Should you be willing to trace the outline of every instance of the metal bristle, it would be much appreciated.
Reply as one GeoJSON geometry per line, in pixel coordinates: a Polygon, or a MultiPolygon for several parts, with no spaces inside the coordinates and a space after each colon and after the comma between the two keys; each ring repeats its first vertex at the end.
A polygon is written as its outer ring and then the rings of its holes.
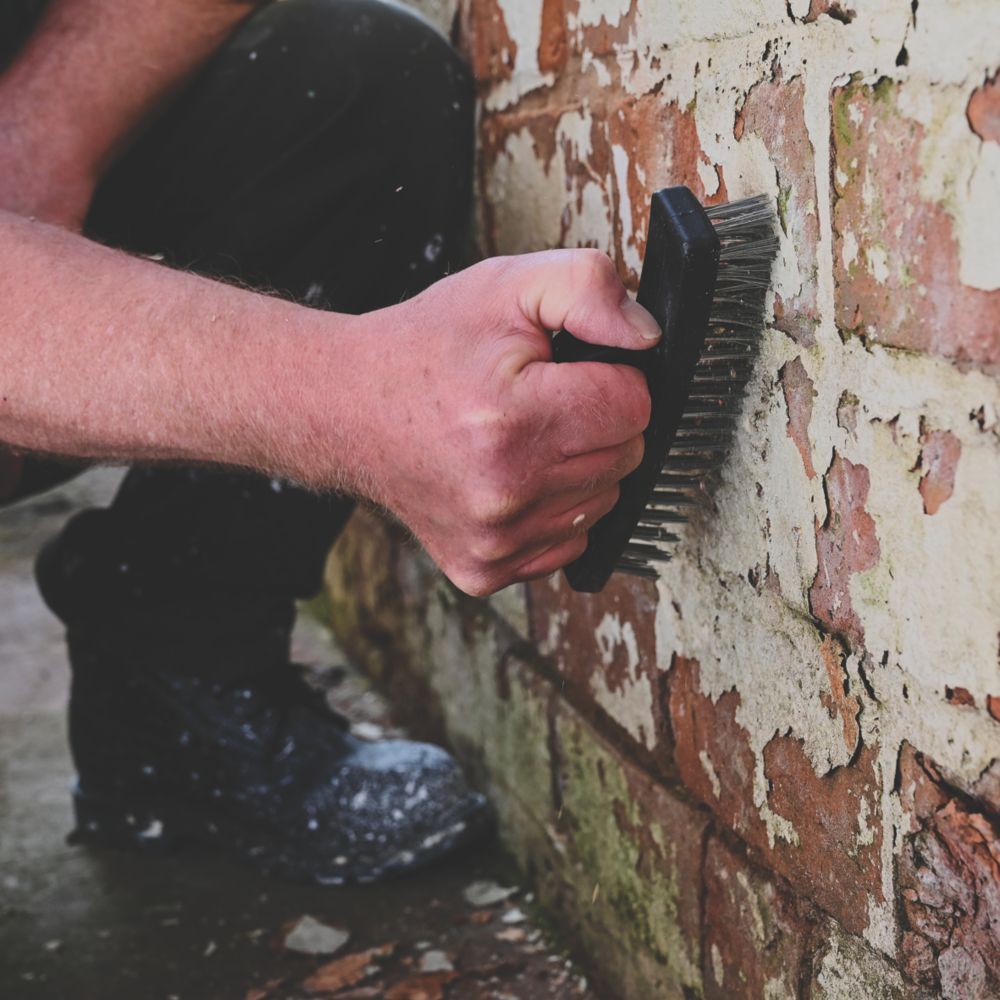
{"type": "Polygon", "coordinates": [[[670,553],[660,546],[676,544],[681,538],[668,527],[688,522],[688,512],[707,505],[706,478],[721,465],[731,436],[743,389],[751,374],[763,325],[763,311],[770,283],[772,264],[779,247],[773,199],[764,195],[705,208],[720,240],[720,259],[707,336],[693,378],[686,408],[650,500],[616,567],[621,572],[654,579],[659,576],[654,564],[671,560],[670,553]]]}

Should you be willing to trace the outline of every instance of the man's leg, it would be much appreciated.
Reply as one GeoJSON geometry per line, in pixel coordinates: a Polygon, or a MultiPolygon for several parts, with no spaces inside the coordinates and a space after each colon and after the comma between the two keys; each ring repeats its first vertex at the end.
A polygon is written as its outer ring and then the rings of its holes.
{"type": "MultiPolygon", "coordinates": [[[[467,790],[453,761],[437,749],[409,743],[359,745],[317,701],[287,664],[294,600],[318,591],[326,553],[352,504],[238,473],[156,469],[131,471],[110,509],[80,514],[39,559],[39,580],[47,601],[66,623],[74,677],[70,737],[81,781],[77,804],[81,838],[139,844],[175,835],[227,843],[266,867],[322,881],[372,877],[423,861],[460,841],[481,816],[482,799],[467,790]]],[[[191,88],[106,179],[87,225],[96,237],[215,276],[243,280],[321,307],[361,312],[394,302],[445,274],[463,234],[471,179],[471,88],[466,72],[448,45],[417,17],[377,0],[285,0],[246,22],[191,88]]]]}

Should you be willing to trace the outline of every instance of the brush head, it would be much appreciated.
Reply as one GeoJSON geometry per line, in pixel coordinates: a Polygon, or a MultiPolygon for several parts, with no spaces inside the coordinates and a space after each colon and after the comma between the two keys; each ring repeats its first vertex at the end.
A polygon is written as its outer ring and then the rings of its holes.
{"type": "Polygon", "coordinates": [[[588,360],[630,364],[645,372],[652,405],[642,465],[622,481],[620,498],[615,508],[590,530],[586,553],[565,569],[573,589],[596,593],[615,570],[654,578],[680,539],[678,531],[707,501],[710,480],[723,461],[764,325],[764,307],[778,245],[774,204],[766,195],[704,209],[687,188],[670,188],[654,194],[638,301],[654,315],[664,332],[661,342],[649,351],[628,351],[585,344],[563,330],[554,339],[553,356],[558,361],[588,360]]]}

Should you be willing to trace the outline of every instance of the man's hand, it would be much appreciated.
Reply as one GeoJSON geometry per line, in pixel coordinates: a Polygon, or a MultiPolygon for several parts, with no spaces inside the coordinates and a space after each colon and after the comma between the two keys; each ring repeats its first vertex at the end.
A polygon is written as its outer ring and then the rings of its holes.
{"type": "Polygon", "coordinates": [[[661,336],[655,320],[626,294],[607,255],[591,250],[568,250],[489,260],[438,283],[408,303],[365,316],[373,346],[371,372],[365,383],[367,428],[361,450],[370,477],[361,488],[404,520],[449,578],[468,594],[485,595],[514,582],[545,575],[581,555],[586,545],[587,530],[617,502],[619,480],[640,463],[650,403],[643,375],[630,367],[591,363],[552,364],[550,331],[565,327],[588,342],[638,349],[650,348],[661,336]]]}

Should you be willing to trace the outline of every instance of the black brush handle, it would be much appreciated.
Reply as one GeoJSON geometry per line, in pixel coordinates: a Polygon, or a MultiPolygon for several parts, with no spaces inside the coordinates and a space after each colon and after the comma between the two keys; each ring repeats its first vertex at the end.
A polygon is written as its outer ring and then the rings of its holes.
{"type": "Polygon", "coordinates": [[[590,528],[586,552],[564,569],[569,583],[576,591],[600,592],[627,550],[630,538],[650,499],[684,411],[696,367],[705,341],[718,269],[720,242],[709,217],[691,191],[684,186],[660,190],[652,198],[645,256],[636,300],[656,318],[664,335],[650,350],[628,350],[588,344],[561,330],[553,340],[553,359],[558,362],[587,361],[630,364],[645,374],[651,400],[651,419],[644,433],[645,449],[642,464],[620,482],[620,497],[614,509],[590,528]]]}

